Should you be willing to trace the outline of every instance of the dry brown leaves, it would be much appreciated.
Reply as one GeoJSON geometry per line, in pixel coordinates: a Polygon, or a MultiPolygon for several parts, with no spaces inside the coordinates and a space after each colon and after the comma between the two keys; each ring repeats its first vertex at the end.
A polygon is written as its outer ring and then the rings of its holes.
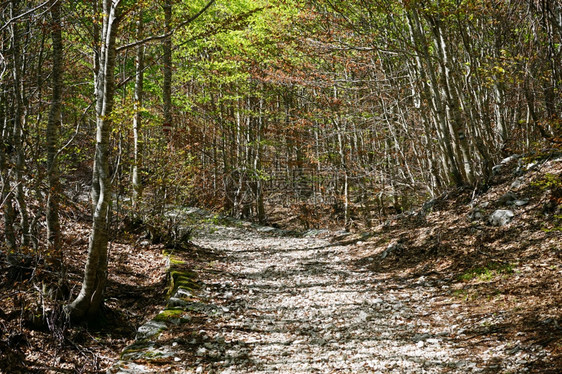
{"type": "Polygon", "coordinates": [[[29,313],[44,310],[59,310],[62,305],[76,295],[80,288],[88,243],[90,222],[67,220],[64,224],[64,252],[68,275],[68,287],[63,288],[70,292],[57,300],[41,292],[42,288],[48,290],[50,284],[56,283],[56,274],[51,273],[48,266],[42,263],[35,265],[31,278],[16,282],[9,280],[5,266],[1,268],[0,356],[3,361],[0,372],[19,373],[39,372],[44,373],[77,372],[92,373],[103,372],[118,359],[120,351],[133,340],[138,326],[157,312],[165,297],[165,277],[166,265],[161,246],[141,245],[134,238],[110,242],[109,278],[106,289],[106,301],[103,317],[96,326],[70,326],[59,318],[56,330],[62,334],[58,336],[40,321],[36,326],[30,323],[29,313]]]}

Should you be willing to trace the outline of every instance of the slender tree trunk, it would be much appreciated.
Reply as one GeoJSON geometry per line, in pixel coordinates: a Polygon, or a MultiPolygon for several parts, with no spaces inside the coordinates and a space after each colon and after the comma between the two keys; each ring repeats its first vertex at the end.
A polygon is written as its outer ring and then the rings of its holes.
{"type": "Polygon", "coordinates": [[[442,77],[441,81],[445,100],[447,116],[451,129],[452,140],[456,150],[456,156],[457,162],[460,166],[461,173],[463,177],[463,182],[473,183],[473,166],[466,131],[464,130],[462,114],[460,110],[460,104],[456,92],[454,81],[451,70],[451,65],[448,48],[444,34],[444,30],[439,20],[429,17],[433,29],[433,33],[436,49],[438,53],[442,77]]]}
{"type": "Polygon", "coordinates": [[[349,196],[348,173],[348,168],[346,154],[345,155],[344,135],[343,133],[345,129],[342,129],[340,125],[339,118],[335,118],[333,122],[335,126],[338,148],[339,159],[340,167],[343,172],[343,203],[344,223],[344,227],[348,228],[349,220],[349,196]]]}
{"type": "Polygon", "coordinates": [[[103,6],[101,34],[98,56],[99,65],[95,75],[96,103],[96,143],[94,163],[92,192],[93,222],[89,244],[88,254],[84,277],[81,290],[77,297],[68,307],[73,318],[78,319],[93,319],[99,314],[104,298],[104,290],[107,277],[107,264],[108,228],[111,198],[111,184],[109,172],[109,138],[112,125],[111,118],[114,101],[114,70],[116,57],[115,42],[120,16],[120,0],[103,0],[103,6]]]}
{"type": "MultiPolygon", "coordinates": [[[[24,185],[23,172],[25,164],[23,141],[24,108],[23,69],[20,34],[21,32],[18,22],[13,22],[11,26],[11,36],[13,67],[12,68],[13,80],[14,114],[13,122],[12,143],[14,147],[15,154],[14,167],[15,196],[15,200],[17,205],[20,218],[21,234],[21,243],[24,247],[29,245],[29,219],[24,194],[24,185]]],[[[18,0],[12,0],[10,9],[12,19],[16,16],[16,10],[19,4],[18,0]]]]}
{"type": "MultiPolygon", "coordinates": [[[[3,212],[4,230],[4,238],[6,249],[11,252],[16,250],[17,244],[15,232],[14,228],[15,214],[13,207],[13,194],[10,174],[9,161],[14,148],[11,141],[13,127],[10,120],[13,116],[13,111],[9,108],[13,108],[8,99],[8,95],[10,88],[10,82],[3,77],[8,75],[8,66],[2,72],[0,83],[0,180],[0,204],[3,212]]],[[[2,56],[8,56],[9,46],[2,44],[2,56]]]]}
{"type": "MultiPolygon", "coordinates": [[[[132,200],[133,212],[137,215],[138,203],[142,196],[142,187],[139,175],[139,169],[142,165],[142,152],[140,138],[140,134],[142,123],[143,91],[144,69],[144,45],[140,44],[137,48],[136,57],[136,65],[135,88],[134,94],[135,96],[135,115],[133,121],[133,148],[134,156],[132,172],[132,191],[133,189],[132,200]]],[[[137,27],[137,39],[141,40],[143,33],[143,13],[141,9],[139,12],[139,17],[137,27]]]]}
{"type": "MultiPolygon", "coordinates": [[[[14,230],[15,216],[15,211],[13,205],[13,194],[9,169],[6,155],[8,155],[10,146],[5,143],[2,138],[6,138],[7,132],[3,131],[2,137],[0,137],[0,183],[1,192],[0,195],[0,203],[2,204],[4,227],[4,236],[6,248],[10,251],[15,251],[17,247],[16,235],[14,230]]],[[[8,125],[7,124],[4,120],[4,125],[8,125]]]]}
{"type": "Polygon", "coordinates": [[[56,157],[60,127],[63,59],[63,50],[61,26],[60,1],[54,1],[51,7],[51,15],[52,19],[51,23],[52,51],[53,59],[51,80],[52,78],[52,96],[46,131],[47,151],[47,170],[48,188],[46,214],[47,238],[48,248],[55,262],[62,267],[62,250],[61,245],[62,239],[59,218],[59,205],[60,187],[58,163],[56,157]]]}
{"type": "Polygon", "coordinates": [[[263,117],[264,119],[263,108],[263,98],[259,98],[259,117],[257,120],[257,127],[256,134],[257,138],[256,145],[256,149],[254,161],[254,169],[257,172],[255,190],[257,207],[256,208],[258,221],[263,224],[266,220],[266,217],[264,203],[263,178],[262,159],[263,148],[262,143],[264,128],[265,127],[263,117]]]}
{"type": "MultiPolygon", "coordinates": [[[[163,117],[164,125],[171,129],[172,126],[172,97],[171,93],[172,75],[172,37],[170,36],[165,38],[163,44],[163,117]]],[[[164,8],[165,24],[165,32],[167,33],[171,31],[172,9],[172,0],[165,0],[163,7],[164,8]]]]}

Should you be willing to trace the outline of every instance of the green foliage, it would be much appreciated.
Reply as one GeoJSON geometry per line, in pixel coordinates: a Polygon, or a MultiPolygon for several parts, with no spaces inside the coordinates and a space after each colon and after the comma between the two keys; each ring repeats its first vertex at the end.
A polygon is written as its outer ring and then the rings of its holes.
{"type": "Polygon", "coordinates": [[[512,264],[510,264],[491,262],[489,264],[472,268],[459,276],[459,280],[467,282],[476,279],[483,282],[488,282],[499,276],[506,276],[511,274],[515,271],[512,264]]]}
{"type": "Polygon", "coordinates": [[[543,190],[552,189],[561,189],[562,187],[562,176],[557,174],[547,173],[542,178],[531,183],[533,187],[534,186],[537,187],[543,190]]]}
{"type": "Polygon", "coordinates": [[[553,227],[549,228],[542,228],[542,232],[543,231],[547,233],[558,232],[562,232],[562,215],[554,215],[554,223],[553,227]]]}
{"type": "Polygon", "coordinates": [[[224,217],[223,217],[218,214],[215,214],[210,217],[204,220],[203,222],[205,223],[209,223],[215,225],[221,225],[225,223],[225,221],[224,217]]]}
{"type": "Polygon", "coordinates": [[[562,202],[562,175],[558,174],[547,173],[541,178],[533,182],[532,185],[544,191],[548,191],[547,201],[543,205],[543,213],[553,213],[551,222],[543,222],[543,231],[548,232],[558,232],[562,231],[562,215],[559,213],[562,202]]]}
{"type": "Polygon", "coordinates": [[[453,292],[453,296],[457,298],[464,299],[467,297],[468,293],[468,291],[464,289],[459,289],[454,291],[453,292]]]}

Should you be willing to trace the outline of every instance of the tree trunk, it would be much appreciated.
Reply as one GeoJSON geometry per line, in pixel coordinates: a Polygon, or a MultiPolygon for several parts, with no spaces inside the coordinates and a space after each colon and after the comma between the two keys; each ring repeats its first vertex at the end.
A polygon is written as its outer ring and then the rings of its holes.
{"type": "Polygon", "coordinates": [[[53,62],[52,67],[52,96],[46,131],[47,151],[47,168],[48,188],[46,214],[48,252],[54,261],[58,266],[62,266],[62,253],[61,244],[62,240],[59,219],[59,204],[60,186],[58,165],[56,157],[60,127],[61,103],[62,84],[63,52],[60,7],[60,1],[54,1],[51,7],[51,28],[53,62]]]}
{"type": "Polygon", "coordinates": [[[463,128],[463,120],[459,102],[454,85],[454,80],[451,73],[451,65],[448,48],[444,35],[444,30],[441,24],[441,21],[428,15],[429,21],[433,30],[433,35],[436,48],[439,59],[439,64],[442,76],[441,83],[445,100],[447,117],[451,130],[452,139],[456,150],[456,159],[463,177],[462,185],[465,181],[473,185],[473,168],[471,155],[468,143],[467,134],[463,128]]]}
{"type": "Polygon", "coordinates": [[[425,94],[434,115],[435,129],[439,137],[440,148],[441,146],[447,159],[447,173],[451,175],[455,184],[461,185],[465,182],[459,166],[459,161],[455,154],[453,147],[453,140],[449,128],[445,111],[445,106],[435,72],[435,69],[432,63],[433,59],[430,55],[427,41],[422,32],[422,28],[417,9],[412,9],[411,13],[407,13],[408,24],[412,42],[419,49],[420,57],[416,56],[416,59],[419,71],[418,72],[423,81],[424,89],[422,92],[425,94]],[[422,57],[427,66],[427,70],[422,63],[422,57]]]}
{"type": "MultiPolygon", "coordinates": [[[[11,24],[11,34],[12,54],[13,64],[12,68],[13,80],[13,103],[14,107],[13,128],[11,143],[14,147],[15,158],[14,165],[15,199],[17,205],[20,218],[21,236],[21,245],[27,247],[29,244],[29,219],[25,200],[23,170],[25,166],[24,151],[24,139],[23,128],[25,112],[24,104],[23,75],[22,53],[20,35],[21,32],[18,21],[11,24]]],[[[12,0],[10,10],[12,19],[16,17],[15,13],[20,1],[16,0],[12,0]]]]}
{"type": "MultiPolygon", "coordinates": [[[[15,213],[13,207],[13,193],[11,183],[9,164],[9,158],[13,151],[13,146],[10,141],[11,137],[11,128],[9,119],[13,117],[11,107],[8,98],[10,83],[3,79],[5,73],[7,76],[7,69],[4,69],[0,78],[0,107],[0,199],[0,203],[3,213],[5,246],[8,251],[15,251],[17,246],[16,237],[14,229],[15,213]]],[[[2,44],[2,55],[6,56],[9,50],[9,46],[2,44]]]]}
{"type": "MultiPolygon", "coordinates": [[[[132,188],[133,192],[132,197],[132,205],[134,214],[137,214],[139,200],[142,198],[142,187],[139,176],[139,169],[142,165],[142,152],[140,140],[139,140],[142,122],[143,90],[144,68],[144,45],[140,44],[137,48],[136,63],[135,90],[134,92],[135,98],[135,115],[133,121],[133,148],[134,156],[132,172],[132,188]]],[[[143,13],[141,9],[139,12],[139,18],[137,28],[137,39],[141,40],[143,29],[143,13]]]]}
{"type": "Polygon", "coordinates": [[[111,199],[111,182],[109,172],[109,138],[112,124],[111,119],[114,97],[114,70],[116,57],[115,42],[119,22],[120,0],[103,0],[103,23],[101,29],[101,44],[98,51],[99,68],[95,73],[96,105],[96,143],[94,163],[92,191],[93,217],[93,223],[89,243],[88,254],[81,291],[75,300],[68,306],[72,319],[92,319],[99,314],[103,301],[103,296],[107,275],[107,262],[108,228],[111,199]]]}
{"type": "MultiPolygon", "coordinates": [[[[171,95],[172,69],[172,37],[171,36],[164,38],[163,47],[163,119],[164,125],[171,129],[172,125],[172,115],[171,110],[172,106],[171,95]]],[[[172,8],[172,4],[171,0],[166,0],[163,6],[164,7],[165,25],[165,32],[169,33],[171,30],[172,8]]]]}

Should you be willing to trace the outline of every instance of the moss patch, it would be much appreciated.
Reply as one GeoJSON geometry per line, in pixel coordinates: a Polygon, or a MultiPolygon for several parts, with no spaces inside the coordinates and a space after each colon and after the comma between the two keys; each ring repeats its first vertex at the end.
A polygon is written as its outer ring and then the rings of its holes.
{"type": "Polygon", "coordinates": [[[120,357],[121,360],[125,360],[129,358],[137,358],[143,355],[145,351],[153,347],[155,344],[146,340],[139,340],[125,348],[121,354],[120,357]]]}
{"type": "Polygon", "coordinates": [[[514,272],[512,264],[497,263],[493,262],[481,267],[475,267],[471,269],[459,276],[459,280],[465,281],[466,282],[475,279],[482,281],[490,281],[496,277],[502,275],[508,275],[514,272]]]}
{"type": "Polygon", "coordinates": [[[186,262],[182,260],[177,257],[173,256],[169,256],[170,263],[172,266],[175,265],[184,265],[185,263],[186,262]]]}
{"type": "Polygon", "coordinates": [[[180,309],[165,309],[155,316],[153,320],[156,321],[163,322],[167,322],[173,319],[181,319],[182,315],[183,315],[184,311],[180,309]]]}
{"type": "Polygon", "coordinates": [[[189,291],[198,290],[201,286],[197,283],[196,278],[197,278],[196,274],[187,270],[177,269],[170,271],[170,284],[169,288],[168,295],[173,295],[178,288],[180,287],[189,291]]]}

